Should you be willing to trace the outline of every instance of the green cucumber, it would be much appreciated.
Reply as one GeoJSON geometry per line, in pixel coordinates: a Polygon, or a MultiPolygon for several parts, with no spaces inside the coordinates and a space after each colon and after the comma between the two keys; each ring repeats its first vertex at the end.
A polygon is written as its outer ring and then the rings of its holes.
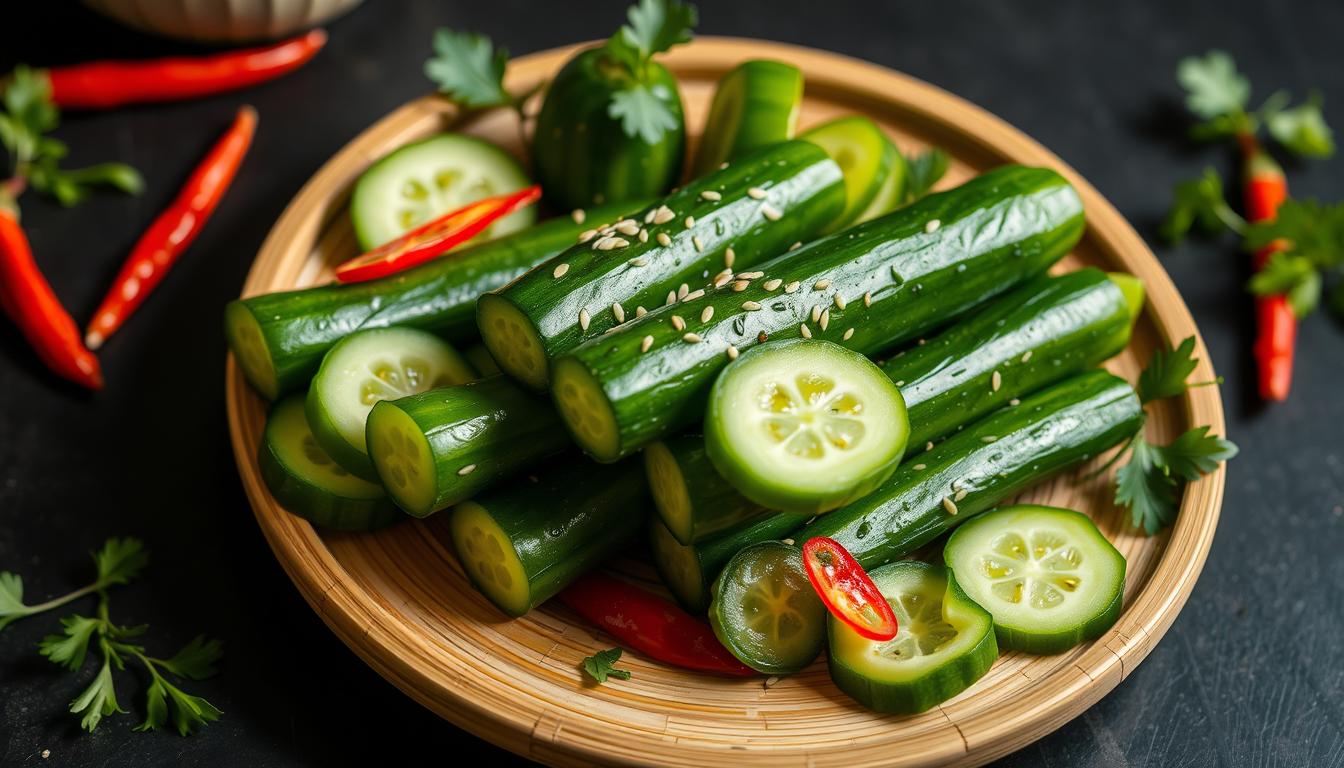
{"type": "Polygon", "coordinates": [[[910,172],[909,163],[894,142],[886,138],[887,148],[883,151],[891,157],[891,169],[882,183],[877,193],[866,207],[857,216],[854,223],[862,223],[886,214],[900,207],[906,198],[910,172]]]}
{"type": "Polygon", "coordinates": [[[490,601],[510,616],[521,616],[565,587],[579,576],[626,547],[642,525],[642,517],[631,512],[647,505],[647,487],[637,461],[611,466],[596,465],[580,457],[556,464],[534,477],[521,478],[515,483],[497,488],[454,506],[449,523],[455,550],[468,578],[490,601]]]}
{"type": "Polygon", "coordinates": [[[782,538],[805,522],[808,518],[787,514],[768,514],[747,519],[734,528],[718,536],[690,545],[682,544],[661,520],[654,516],[649,521],[650,548],[657,569],[663,581],[678,601],[689,611],[695,613],[703,612],[709,605],[712,584],[725,565],[735,554],[749,545],[782,538]]]}
{"type": "Polygon", "coordinates": [[[305,420],[303,396],[295,395],[276,403],[270,411],[258,453],[258,461],[263,480],[277,501],[288,510],[316,525],[334,530],[369,531],[405,518],[387,498],[381,487],[350,474],[333,461],[317,443],[305,420]]]}
{"type": "Polygon", "coordinates": [[[814,143],[821,147],[838,163],[845,178],[846,200],[843,212],[827,226],[826,232],[833,232],[858,223],[884,189],[889,179],[899,176],[902,189],[905,169],[900,152],[872,120],[861,116],[846,116],[802,132],[800,138],[814,143]]]}
{"type": "Polygon", "coordinates": [[[987,673],[998,656],[992,616],[968,597],[944,567],[921,562],[901,561],[874,569],[868,573],[897,616],[898,636],[885,642],[866,639],[833,616],[828,619],[828,667],[836,686],[869,709],[892,714],[914,714],[927,710],[965,690],[987,673]]]}
{"type": "Polygon", "coordinates": [[[754,347],[725,369],[713,386],[705,419],[706,450],[717,471],[747,498],[765,507],[800,514],[824,513],[871,492],[894,471],[903,454],[910,429],[902,393],[870,360],[855,352],[830,342],[790,339],[754,347]]]}
{"type": "Polygon", "coordinates": [[[563,209],[655,196],[667,192],[676,182],[681,173],[685,147],[685,131],[683,110],[676,79],[659,63],[646,63],[644,92],[663,104],[673,118],[673,125],[663,131],[655,143],[648,143],[643,136],[628,136],[621,120],[611,112],[613,95],[629,87],[629,75],[625,68],[607,61],[604,47],[578,52],[551,80],[538,115],[532,142],[532,166],[549,200],[563,209]]]}
{"type": "Polygon", "coordinates": [[[685,297],[730,263],[743,267],[763,261],[810,237],[839,210],[843,184],[837,167],[815,145],[794,140],[760,152],[695,181],[616,226],[603,229],[498,291],[482,296],[477,306],[480,334],[503,371],[538,391],[548,386],[551,359],[636,317],[640,307],[652,309],[685,297]]]}
{"type": "Polygon", "coordinates": [[[486,347],[478,342],[465,349],[462,354],[476,373],[476,379],[487,378],[499,374],[500,370],[486,347]]]}
{"type": "Polygon", "coordinates": [[[320,446],[346,470],[364,479],[375,480],[377,475],[369,458],[365,435],[366,420],[375,403],[381,400],[396,399],[431,389],[469,381],[475,373],[448,343],[429,333],[418,329],[393,327],[361,331],[338,342],[326,354],[309,390],[306,400],[307,419],[320,446]]]}
{"type": "Polygon", "coordinates": [[[779,542],[768,541],[748,546],[733,556],[714,585],[709,615],[711,625],[720,642],[744,664],[764,674],[791,674],[810,664],[821,651],[825,640],[827,610],[810,583],[798,548],[779,542]]]}
{"type": "Polygon", "coordinates": [[[1118,620],[1122,607],[1126,560],[1087,516],[1072,510],[1034,505],[1018,505],[987,512],[955,529],[944,548],[944,559],[969,597],[992,614],[1000,646],[1036,654],[1058,654],[1082,642],[1100,637],[1118,620]]]}
{"type": "MultiPolygon", "coordinates": [[[[1134,277],[1085,269],[1055,277],[1042,277],[986,305],[921,346],[914,347],[882,364],[884,372],[901,386],[911,426],[910,448],[906,462],[919,462],[919,456],[937,440],[989,412],[1041,388],[1091,368],[1124,347],[1143,301],[1143,287],[1134,277]],[[1001,371],[997,390],[992,372],[1001,371]]],[[[764,511],[740,495],[713,469],[704,453],[702,438],[673,438],[664,444],[652,443],[644,449],[655,507],[673,531],[693,529],[696,520],[734,516],[741,520],[760,516],[764,511]],[[665,460],[653,465],[649,456],[666,454],[665,460]]],[[[681,582],[699,586],[711,581],[727,557],[706,560],[698,554],[699,542],[677,538],[692,551],[684,552],[664,546],[654,548],[656,562],[668,559],[659,569],[669,573],[684,573],[681,582]]],[[[763,538],[779,538],[791,530],[786,522],[794,516],[775,515],[782,520],[759,531],[763,538]]],[[[702,602],[701,587],[692,586],[677,595],[689,606],[702,602]]],[[[740,547],[760,539],[738,538],[734,545],[740,547]]]]}
{"type": "Polygon", "coordinates": [[[653,311],[575,349],[555,361],[553,395],[565,424],[582,449],[598,461],[612,461],[701,418],[712,382],[734,354],[769,338],[823,337],[869,356],[927,331],[1043,272],[1077,242],[1084,228],[1081,201],[1063,176],[1047,169],[1007,166],[985,174],[955,189],[930,195],[903,209],[787,253],[698,298],[653,311]]]}
{"type": "Polygon", "coordinates": [[[715,470],[705,450],[705,439],[699,434],[681,436],[649,444],[642,452],[651,493],[658,515],[670,534],[681,544],[693,544],[723,533],[744,521],[763,514],[764,508],[743,496],[715,470]]]}
{"type": "Polygon", "coordinates": [[[253,387],[266,398],[272,399],[307,386],[326,351],[340,339],[361,329],[394,326],[411,326],[429,330],[452,341],[465,340],[476,335],[475,305],[479,295],[503,286],[527,270],[572,246],[581,232],[596,223],[616,220],[638,206],[620,203],[586,211],[584,217],[558,217],[516,233],[456,250],[451,258],[440,258],[387,278],[349,285],[333,284],[298,290],[265,294],[231,301],[225,308],[226,337],[237,364],[253,387]]]}
{"type": "MultiPolygon", "coordinates": [[[[362,251],[369,251],[419,226],[477,200],[523,189],[531,183],[518,161],[498,147],[482,139],[457,133],[443,133],[399,148],[369,167],[355,183],[350,200],[351,222],[362,251]]],[[[535,208],[527,207],[491,224],[479,237],[484,240],[513,233],[530,226],[535,218],[535,208]]]]}
{"type": "Polygon", "coordinates": [[[394,502],[409,514],[421,518],[469,497],[541,458],[558,453],[570,444],[549,402],[521,388],[506,377],[496,376],[481,381],[438,389],[375,404],[367,419],[366,434],[370,457],[379,478],[394,502]]]}
{"type": "Polygon", "coordinates": [[[793,138],[802,101],[804,80],[801,70],[795,66],[779,61],[758,59],[745,61],[732,69],[720,79],[706,119],[691,176],[704,175],[731,161],[764,147],[793,138]]]}

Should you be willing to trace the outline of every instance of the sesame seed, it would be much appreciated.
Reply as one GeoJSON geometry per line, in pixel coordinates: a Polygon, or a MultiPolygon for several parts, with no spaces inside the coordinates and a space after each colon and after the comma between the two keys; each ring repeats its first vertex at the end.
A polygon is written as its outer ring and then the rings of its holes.
{"type": "Polygon", "coordinates": [[[671,315],[670,321],[673,327],[679,332],[684,331],[686,326],[683,318],[678,315],[671,315]]]}
{"type": "Polygon", "coordinates": [[[615,226],[615,230],[622,234],[632,236],[637,234],[640,230],[639,224],[633,220],[627,220],[620,222],[615,226]]]}
{"type": "Polygon", "coordinates": [[[992,373],[991,380],[991,389],[995,392],[999,391],[1002,383],[1002,377],[1000,372],[996,370],[992,373]]]}
{"type": "Polygon", "coordinates": [[[646,266],[648,262],[647,258],[643,257],[637,257],[632,259],[628,262],[631,266],[640,267],[646,266]]]}
{"type": "Polygon", "coordinates": [[[674,305],[677,301],[677,296],[675,290],[672,290],[668,292],[666,299],[665,305],[674,305]]]}
{"type": "Polygon", "coordinates": [[[987,435],[980,438],[983,443],[993,443],[997,441],[998,437],[991,435],[987,435]]]}
{"type": "Polygon", "coordinates": [[[640,229],[638,232],[638,240],[642,243],[647,243],[649,238],[649,232],[645,229],[640,229]]]}
{"type": "Polygon", "coordinates": [[[692,344],[700,343],[702,340],[699,335],[691,332],[687,332],[682,336],[682,340],[687,343],[692,344]]]}
{"type": "Polygon", "coordinates": [[[802,241],[797,241],[789,246],[788,251],[793,251],[799,249],[802,245],[802,241]]]}
{"type": "Polygon", "coordinates": [[[800,327],[800,332],[803,337],[807,339],[812,339],[812,334],[810,330],[806,324],[802,324],[800,327]]]}
{"type": "Polygon", "coordinates": [[[768,689],[780,681],[780,677],[772,675],[772,676],[766,678],[763,684],[764,688],[768,689]]]}
{"type": "Polygon", "coordinates": [[[727,168],[729,167],[729,163],[728,161],[724,161],[719,164],[718,169],[722,170],[727,168]]]}
{"type": "Polygon", "coordinates": [[[756,279],[764,276],[764,273],[760,271],[751,271],[749,272],[742,272],[737,274],[737,279],[748,280],[756,279]]]}
{"type": "Polygon", "coordinates": [[[689,287],[687,283],[681,283],[677,290],[677,295],[678,299],[683,299],[689,292],[689,287]]]}
{"type": "Polygon", "coordinates": [[[924,229],[926,233],[932,233],[936,231],[940,228],[941,224],[940,220],[936,219],[933,219],[926,223],[924,229]]]}
{"type": "Polygon", "coordinates": [[[795,544],[795,540],[792,538],[785,538],[781,539],[781,543],[791,546],[795,544]]]}
{"type": "Polygon", "coordinates": [[[773,221],[777,221],[782,217],[782,213],[777,209],[768,203],[762,203],[760,210],[763,216],[768,220],[773,221]]]}
{"type": "Polygon", "coordinates": [[[590,323],[590,317],[588,311],[585,309],[580,309],[578,316],[578,321],[581,329],[585,331],[588,330],[590,323]]]}
{"type": "Polygon", "coordinates": [[[953,502],[959,502],[963,500],[968,494],[968,490],[963,488],[958,490],[953,498],[953,502]]]}
{"type": "Polygon", "coordinates": [[[612,303],[612,311],[617,323],[623,323],[625,320],[625,313],[624,309],[620,303],[612,303]]]}
{"type": "Polygon", "coordinates": [[[477,465],[475,464],[469,464],[459,469],[456,473],[460,476],[465,476],[472,473],[476,469],[477,465]]]}
{"type": "Polygon", "coordinates": [[[741,292],[745,290],[750,285],[749,281],[743,280],[737,280],[732,283],[732,290],[735,292],[741,292]]]}
{"type": "Polygon", "coordinates": [[[597,245],[595,246],[597,250],[610,250],[629,246],[629,241],[620,237],[606,237],[599,241],[597,245]]]}
{"type": "Polygon", "coordinates": [[[922,463],[918,463],[913,466],[914,470],[918,471],[922,471],[926,469],[927,465],[922,463]]]}
{"type": "Polygon", "coordinates": [[[739,350],[735,346],[730,344],[727,348],[726,353],[730,360],[736,360],[739,354],[739,350]]]}
{"type": "Polygon", "coordinates": [[[917,344],[919,346],[923,346],[927,343],[926,340],[921,338],[922,339],[918,339],[917,344]]]}
{"type": "Polygon", "coordinates": [[[642,306],[637,306],[635,313],[636,318],[644,316],[647,312],[646,308],[642,306]]]}
{"type": "Polygon", "coordinates": [[[823,310],[819,319],[819,324],[822,331],[827,331],[830,317],[829,313],[829,309],[823,310]]]}
{"type": "Polygon", "coordinates": [[[684,221],[685,228],[690,229],[694,227],[695,223],[695,218],[692,216],[687,216],[684,221]]]}
{"type": "Polygon", "coordinates": [[[741,306],[742,309],[748,311],[758,311],[763,307],[758,302],[752,301],[745,301],[741,306]]]}
{"type": "Polygon", "coordinates": [[[666,223],[674,219],[676,215],[672,210],[665,205],[661,205],[654,213],[652,223],[656,225],[666,223]]]}
{"type": "Polygon", "coordinates": [[[580,235],[578,239],[579,243],[587,243],[598,235],[598,231],[594,229],[584,230],[580,235]]]}
{"type": "Polygon", "coordinates": [[[692,237],[692,243],[694,247],[697,252],[703,252],[704,246],[701,236],[696,235],[692,237]]]}
{"type": "Polygon", "coordinates": [[[1028,350],[1020,357],[1020,362],[1025,363],[1031,359],[1033,352],[1032,350],[1028,350]]]}
{"type": "Polygon", "coordinates": [[[821,311],[821,307],[818,305],[813,305],[810,318],[812,322],[816,322],[820,319],[821,311]]]}
{"type": "Polygon", "coordinates": [[[642,338],[640,350],[643,353],[647,352],[651,347],[654,342],[654,337],[651,335],[647,335],[642,338]]]}
{"type": "Polygon", "coordinates": [[[791,294],[797,291],[800,286],[799,281],[792,281],[786,285],[784,289],[786,294],[791,294]]]}
{"type": "Polygon", "coordinates": [[[773,291],[777,289],[781,286],[783,281],[780,279],[776,278],[768,280],[763,283],[763,286],[766,291],[773,291]]]}
{"type": "Polygon", "coordinates": [[[905,385],[905,380],[899,380],[894,382],[895,386],[900,387],[905,385]]]}
{"type": "Polygon", "coordinates": [[[658,209],[650,209],[644,216],[643,220],[646,225],[652,223],[654,219],[658,212],[658,209]]]}
{"type": "Polygon", "coordinates": [[[698,289],[687,294],[682,300],[685,302],[693,301],[702,297],[706,294],[704,289],[698,289]]]}
{"type": "Polygon", "coordinates": [[[666,247],[671,245],[671,238],[666,232],[659,232],[655,238],[657,243],[662,246],[666,247]]]}
{"type": "Polygon", "coordinates": [[[767,196],[767,192],[759,187],[751,187],[746,191],[749,197],[756,200],[764,200],[767,196]]]}
{"type": "Polygon", "coordinates": [[[827,289],[831,285],[831,280],[823,278],[819,280],[814,283],[813,288],[818,291],[822,291],[827,289]]]}
{"type": "Polygon", "coordinates": [[[700,193],[701,198],[707,201],[715,202],[721,200],[721,195],[719,192],[710,190],[705,190],[700,193]]]}
{"type": "Polygon", "coordinates": [[[944,496],[942,500],[942,505],[948,514],[954,516],[958,514],[958,508],[952,499],[944,496]]]}
{"type": "Polygon", "coordinates": [[[732,275],[730,271],[726,270],[715,277],[712,285],[716,288],[720,288],[728,283],[732,279],[732,275]]]}
{"type": "Polygon", "coordinates": [[[863,297],[863,303],[865,307],[871,307],[872,299],[871,292],[866,292],[863,297]]]}
{"type": "Polygon", "coordinates": [[[724,259],[725,267],[731,269],[735,260],[735,251],[731,246],[725,249],[724,259]]]}
{"type": "Polygon", "coordinates": [[[703,323],[708,323],[712,318],[714,314],[714,309],[713,305],[708,305],[701,311],[700,320],[703,323]]]}
{"type": "Polygon", "coordinates": [[[1013,398],[1009,400],[1009,406],[1019,406],[1021,401],[1017,398],[1013,398]]]}
{"type": "Polygon", "coordinates": [[[568,263],[561,263],[554,268],[553,273],[553,278],[558,279],[564,276],[568,272],[569,268],[568,263]]]}
{"type": "Polygon", "coordinates": [[[850,339],[853,335],[855,331],[852,327],[846,330],[843,335],[842,340],[846,341],[850,339]]]}
{"type": "Polygon", "coordinates": [[[837,309],[844,310],[846,306],[846,302],[841,294],[838,293],[833,296],[833,301],[837,309]]]}

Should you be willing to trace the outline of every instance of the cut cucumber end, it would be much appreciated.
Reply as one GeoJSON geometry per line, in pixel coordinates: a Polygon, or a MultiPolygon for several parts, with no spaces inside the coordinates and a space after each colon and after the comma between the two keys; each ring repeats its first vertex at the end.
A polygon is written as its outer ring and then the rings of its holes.
{"type": "Polygon", "coordinates": [[[1106,277],[1119,288],[1125,299],[1129,318],[1131,325],[1142,311],[1146,295],[1146,290],[1142,281],[1135,276],[1127,273],[1109,272],[1106,277]]]}
{"type": "Polygon", "coordinates": [[[600,384],[580,361],[571,357],[561,357],[556,362],[552,393],[558,412],[574,440],[588,455],[597,461],[607,463],[618,460],[621,456],[619,432],[611,405],[600,384]]]}
{"type": "Polygon", "coordinates": [[[816,144],[826,151],[841,169],[844,179],[846,202],[843,213],[824,230],[823,234],[836,231],[852,224],[877,196],[892,169],[895,159],[889,152],[892,144],[873,121],[865,117],[855,115],[836,119],[803,132],[800,137],[816,144]]]}
{"type": "Polygon", "coordinates": [[[643,450],[643,457],[651,495],[656,509],[664,525],[681,544],[690,544],[694,542],[693,521],[693,505],[677,460],[665,444],[659,441],[647,445],[643,450]]]}
{"type": "Polygon", "coordinates": [[[479,331],[490,355],[501,370],[516,380],[536,391],[545,391],[550,378],[549,362],[538,333],[532,321],[508,300],[493,294],[485,294],[477,302],[479,331]]]}
{"type": "Polygon", "coordinates": [[[367,420],[366,439],[373,467],[388,494],[401,509],[416,517],[424,517],[436,511],[438,492],[437,474],[430,445],[420,426],[394,402],[384,401],[375,404],[367,420]]]}
{"type": "Polygon", "coordinates": [[[799,548],[777,541],[770,541],[749,546],[734,555],[715,582],[709,616],[715,634],[728,650],[747,666],[766,674],[789,674],[801,670],[816,658],[825,643],[827,610],[808,579],[799,548]]]}
{"type": "Polygon", "coordinates": [[[682,606],[692,613],[702,613],[709,606],[709,592],[699,560],[696,556],[694,547],[682,544],[660,519],[651,519],[648,525],[651,549],[655,566],[668,589],[682,606]]]}
{"type": "Polygon", "coordinates": [[[523,616],[531,607],[531,591],[525,570],[509,538],[495,521],[487,509],[476,502],[466,501],[454,506],[450,523],[451,533],[456,553],[469,579],[490,601],[507,614],[514,617],[523,616]]]}
{"type": "Polygon", "coordinates": [[[361,434],[356,444],[333,416],[331,406],[324,402],[319,387],[314,384],[309,389],[305,399],[305,411],[309,427],[319,446],[338,464],[348,472],[366,481],[377,482],[378,476],[367,452],[364,438],[361,434]]]}
{"type": "Polygon", "coordinates": [[[226,338],[237,364],[250,384],[264,397],[269,400],[274,399],[278,392],[278,379],[273,359],[258,322],[248,307],[242,301],[234,300],[227,304],[225,310],[225,328],[226,338]]]}

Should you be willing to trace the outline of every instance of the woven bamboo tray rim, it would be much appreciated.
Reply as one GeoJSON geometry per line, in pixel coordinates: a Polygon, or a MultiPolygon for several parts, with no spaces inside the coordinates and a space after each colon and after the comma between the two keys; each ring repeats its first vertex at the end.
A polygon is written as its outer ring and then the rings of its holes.
{"type": "MultiPolygon", "coordinates": [[[[584,686],[575,662],[611,641],[594,634],[561,608],[544,607],[523,620],[507,622],[469,588],[452,553],[442,516],[368,535],[321,534],[277,505],[261,482],[255,458],[267,406],[248,387],[230,356],[226,372],[226,400],[235,459],[257,521],[287,574],[330,628],[375,670],[433,712],[498,745],[549,764],[635,763],[673,765],[980,765],[1028,744],[1075,717],[1111,690],[1145,658],[1185,604],[1211,547],[1224,487],[1224,468],[1185,488],[1176,524],[1166,533],[1149,539],[1127,531],[1103,481],[1083,482],[1081,471],[1022,495],[1027,500],[1073,506],[1090,512],[1130,561],[1124,612],[1114,629],[1096,641],[1054,658],[1007,654],[972,689],[921,716],[898,718],[868,713],[832,688],[822,662],[767,689],[758,681],[728,681],[685,673],[627,653],[634,676],[627,684],[584,686]]],[[[1214,375],[1192,317],[1168,276],[1137,234],[1097,191],[1057,157],[1002,120],[929,84],[862,61],[801,47],[737,38],[699,38],[663,60],[682,82],[690,131],[698,134],[716,78],[747,58],[776,58],[800,66],[808,79],[803,126],[846,111],[867,113],[891,131],[904,148],[938,142],[954,157],[949,183],[1005,161],[1050,166],[1068,177],[1083,198],[1089,224],[1083,242],[1060,268],[1096,264],[1137,274],[1148,288],[1148,303],[1130,348],[1107,367],[1131,380],[1155,343],[1197,337],[1197,380],[1214,375]]],[[[318,171],[288,206],[263,245],[243,287],[244,296],[328,279],[332,263],[355,252],[345,213],[350,185],[365,167],[392,148],[451,126],[458,116],[451,104],[430,95],[401,107],[361,134],[318,171]]],[[[1200,387],[1173,401],[1150,406],[1149,434],[1166,439],[1199,423],[1226,432],[1218,389],[1200,387]]],[[[544,81],[575,50],[576,45],[523,57],[510,64],[507,85],[517,93],[544,81]]],[[[474,119],[465,129],[520,151],[519,127],[503,114],[474,119]]],[[[637,580],[654,581],[647,566],[622,562],[618,568],[637,580]]]]}

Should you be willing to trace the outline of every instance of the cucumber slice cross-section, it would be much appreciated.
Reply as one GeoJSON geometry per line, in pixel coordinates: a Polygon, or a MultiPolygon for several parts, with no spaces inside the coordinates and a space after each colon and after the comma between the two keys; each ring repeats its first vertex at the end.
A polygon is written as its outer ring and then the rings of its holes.
{"type": "Polygon", "coordinates": [[[1060,653],[1079,643],[1098,637],[1113,625],[1121,612],[1126,561],[1086,515],[1072,510],[1033,505],[1019,505],[988,512],[965,523],[953,533],[944,549],[944,559],[968,595],[992,614],[1001,646],[1036,654],[1060,653]]]}
{"type": "Polygon", "coordinates": [[[990,614],[966,596],[945,568],[921,562],[901,561],[874,569],[869,575],[895,612],[899,633],[889,641],[877,641],[864,638],[843,622],[828,618],[829,670],[835,685],[865,706],[884,713],[911,714],[925,711],[964,690],[990,670],[998,652],[990,614]]]}
{"type": "Polygon", "coordinates": [[[788,674],[798,671],[813,661],[821,651],[825,640],[826,608],[810,585],[799,548],[779,541],[767,541],[747,547],[733,556],[714,585],[709,617],[716,636],[740,661],[758,671],[769,674],[788,674]]]}
{"type": "Polygon", "coordinates": [[[831,342],[792,339],[754,347],[724,370],[711,390],[705,423],[706,450],[715,468],[748,499],[768,508],[801,514],[821,513],[834,509],[873,490],[892,473],[901,459],[910,430],[904,402],[898,388],[868,358],[831,342]]]}
{"type": "Polygon", "coordinates": [[[376,480],[377,476],[368,454],[365,432],[369,412],[378,401],[397,399],[435,388],[463,383],[472,379],[475,373],[451,345],[430,333],[412,328],[390,327],[357,332],[340,341],[328,351],[310,387],[306,404],[308,421],[319,444],[345,469],[367,480],[376,480]]]}
{"type": "Polygon", "coordinates": [[[843,213],[828,225],[825,232],[834,232],[856,223],[882,191],[884,184],[893,173],[904,175],[904,165],[898,166],[902,159],[894,145],[873,121],[865,117],[855,115],[840,118],[812,128],[802,133],[799,137],[821,146],[841,168],[846,192],[846,203],[843,213]]]}

